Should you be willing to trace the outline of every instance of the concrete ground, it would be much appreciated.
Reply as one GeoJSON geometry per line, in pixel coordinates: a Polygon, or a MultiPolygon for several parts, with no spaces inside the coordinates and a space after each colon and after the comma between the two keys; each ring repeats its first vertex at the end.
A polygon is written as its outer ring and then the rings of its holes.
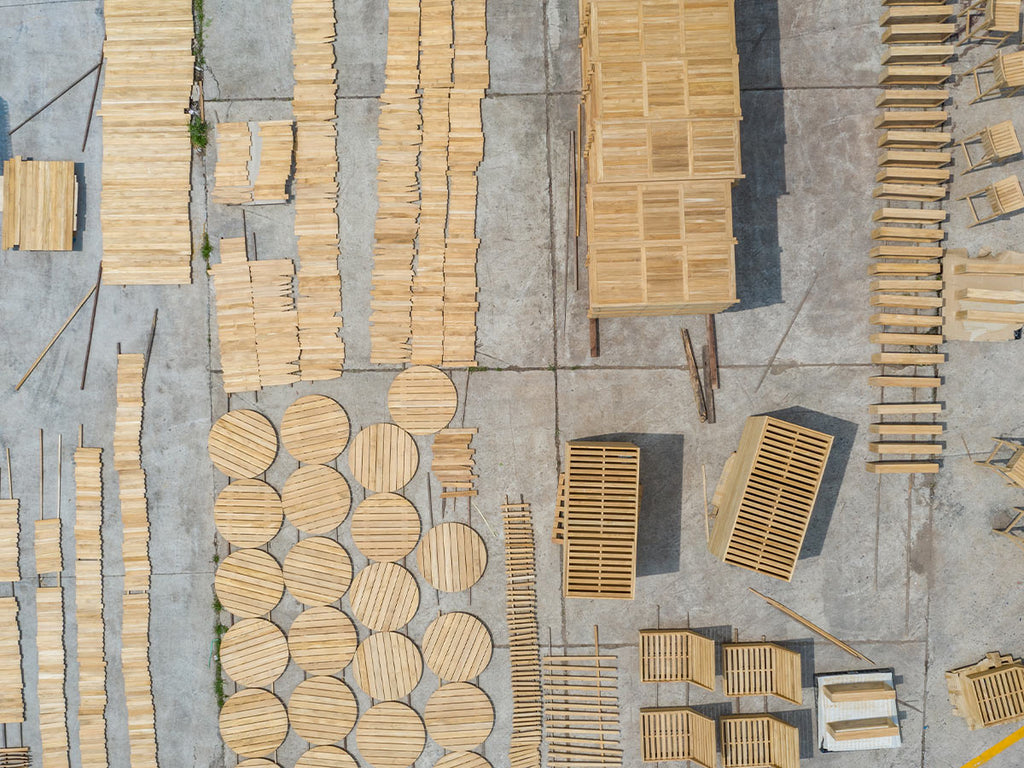
{"type": "MultiPolygon", "coordinates": [[[[641,685],[637,678],[637,629],[655,626],[709,628],[717,638],[778,639],[802,650],[806,678],[803,706],[742,699],[739,710],[777,712],[800,727],[803,757],[813,766],[955,768],[1013,730],[1014,725],[972,732],[951,712],[942,672],[995,651],[1024,655],[1021,551],[990,532],[1024,496],[972,462],[988,449],[991,435],[1024,435],[1024,419],[1014,409],[1024,352],[1020,344],[949,344],[941,397],[947,403],[945,463],[937,477],[877,477],[866,473],[870,359],[867,267],[875,158],[874,103],[880,57],[879,2],[737,0],[737,38],[741,56],[744,179],[734,191],[740,306],[718,318],[722,389],[716,394],[718,424],[702,425],[696,419],[678,329],[685,325],[702,344],[702,320],[671,318],[603,320],[601,358],[588,357],[585,272],[567,252],[567,146],[579,96],[576,0],[489,0],[488,21],[492,83],[483,107],[486,155],[480,170],[478,370],[452,372],[461,397],[456,422],[478,427],[479,498],[443,506],[428,474],[429,439],[418,439],[422,466],[407,490],[425,521],[470,520],[488,543],[490,567],[471,593],[439,596],[424,583],[420,609],[408,630],[416,640],[438,610],[468,609],[488,623],[498,650],[480,681],[498,710],[496,729],[481,751],[496,766],[504,765],[511,720],[504,621],[499,506],[507,493],[533,503],[540,565],[539,616],[545,652],[588,651],[597,625],[603,648],[620,656],[624,765],[639,764],[638,711],[643,705],[724,704],[724,698],[679,685],[641,685]],[[794,580],[784,584],[718,563],[705,549],[702,480],[713,487],[748,415],[777,412],[837,435],[833,459],[794,580]],[[625,434],[642,446],[645,488],[636,599],[630,603],[561,599],[559,550],[548,539],[564,440],[609,434],[625,434]],[[748,585],[770,594],[833,632],[897,675],[903,747],[889,752],[822,755],[816,751],[811,674],[864,667],[748,594],[748,585]]],[[[382,91],[387,7],[383,0],[337,2],[338,32],[341,256],[347,365],[341,380],[224,398],[211,319],[212,288],[198,257],[191,287],[102,289],[87,387],[78,390],[88,322],[79,316],[19,393],[12,387],[95,278],[101,247],[99,220],[101,130],[96,120],[84,153],[80,149],[93,81],[85,80],[0,145],[0,154],[81,162],[84,232],[73,254],[0,253],[0,323],[7,332],[0,359],[7,383],[0,392],[0,443],[12,451],[14,494],[22,500],[23,580],[13,587],[20,600],[28,719],[20,737],[38,753],[32,521],[39,516],[37,430],[46,430],[45,515],[56,514],[56,440],[64,435],[62,500],[66,562],[73,562],[71,454],[79,423],[87,444],[106,448],[106,602],[111,766],[128,766],[126,718],[119,662],[120,529],[111,456],[116,345],[143,352],[154,308],[161,313],[146,388],[143,462],[148,474],[154,579],[151,661],[162,767],[235,765],[217,732],[212,662],[214,557],[227,551],[212,525],[212,500],[226,481],[208,463],[204,446],[209,425],[228,407],[256,407],[276,422],[294,397],[320,391],[343,403],[355,428],[388,418],[384,394],[395,371],[369,366],[369,275],[375,202],[377,96],[382,91]]],[[[287,1],[207,0],[206,107],[210,121],[287,118],[292,85],[290,15],[287,1]]],[[[0,1],[0,136],[97,62],[104,28],[100,0],[0,1]]],[[[207,203],[216,149],[196,157],[193,213],[197,237],[206,227],[212,239],[243,234],[240,210],[207,203]]],[[[949,247],[1018,249],[1024,217],[1007,218],[967,232],[964,203],[950,202],[949,247]]],[[[262,258],[295,256],[290,206],[270,206],[246,214],[262,258]]],[[[969,83],[954,89],[951,130],[956,138],[1020,112],[1023,97],[967,107],[969,83]]],[[[1019,161],[955,180],[951,198],[1024,168],[1019,161]]],[[[74,617],[68,612],[69,721],[77,712],[74,617]]],[[[296,464],[282,451],[267,477],[278,489],[296,464]]],[[[272,617],[286,629],[299,608],[287,595],[272,617]]],[[[411,698],[420,710],[437,683],[428,671],[411,698]]],[[[293,734],[277,756],[288,767],[305,747],[293,734]]],[[[274,688],[285,700],[302,675],[293,665],[274,688]]],[[[281,559],[297,533],[287,525],[270,548],[281,559]]],[[[1024,762],[1019,745],[987,764],[1007,768],[1024,762]]],[[[417,766],[432,766],[441,750],[430,741],[417,766]]],[[[957,71],[990,54],[984,46],[967,52],[957,71]]],[[[69,565],[62,582],[73,606],[74,578],[69,565]]],[[[338,535],[360,567],[346,524],[338,535]]],[[[361,500],[343,454],[339,466],[361,500]]]]}

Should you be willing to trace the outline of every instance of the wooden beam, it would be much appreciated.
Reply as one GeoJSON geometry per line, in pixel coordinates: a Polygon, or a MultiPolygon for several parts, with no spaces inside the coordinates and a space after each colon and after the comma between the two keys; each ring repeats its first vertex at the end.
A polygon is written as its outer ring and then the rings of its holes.
{"type": "Polygon", "coordinates": [[[590,357],[600,357],[600,341],[599,322],[598,318],[590,318],[589,323],[590,349],[590,357]]]}
{"type": "Polygon", "coordinates": [[[779,610],[802,625],[835,645],[851,655],[868,663],[875,664],[872,660],[807,619],[803,617],[777,601],[752,588],[748,588],[750,592],[756,595],[773,607],[779,610]]]}
{"type": "Polygon", "coordinates": [[[708,414],[693,348],[689,333],[687,329],[681,329],[681,332],[688,366],[688,370],[698,412],[699,419],[702,423],[708,421],[708,414]]]}
{"type": "Polygon", "coordinates": [[[710,385],[712,389],[719,389],[719,369],[717,339],[717,335],[715,321],[715,316],[712,312],[706,315],[706,327],[709,356],[708,374],[710,381],[710,385]]]}

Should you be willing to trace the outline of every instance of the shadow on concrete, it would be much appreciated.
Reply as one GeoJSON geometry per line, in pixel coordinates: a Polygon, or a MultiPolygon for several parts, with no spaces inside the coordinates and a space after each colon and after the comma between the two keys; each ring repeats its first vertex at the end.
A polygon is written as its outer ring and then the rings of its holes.
{"type": "Polygon", "coordinates": [[[814,687],[815,681],[815,661],[814,642],[813,638],[781,641],[777,641],[769,639],[770,641],[799,654],[801,662],[801,687],[805,689],[814,687]]]}
{"type": "Polygon", "coordinates": [[[78,186],[77,203],[77,208],[74,226],[72,246],[72,251],[82,252],[83,248],[84,233],[87,210],[87,183],[84,163],[74,163],[74,171],[78,186]]]}
{"type": "Polygon", "coordinates": [[[680,530],[682,511],[683,436],[671,434],[631,433],[616,433],[578,439],[603,442],[631,442],[640,448],[640,480],[642,491],[638,523],[637,576],[643,576],[678,572],[680,565],[680,530]]]}
{"type": "Polygon", "coordinates": [[[737,0],[735,12],[742,114],[740,142],[744,177],[733,190],[733,228],[737,239],[736,252],[737,311],[776,304],[782,301],[781,272],[781,253],[778,228],[777,199],[785,193],[785,144],[784,95],[781,78],[778,0],[737,0]]]}
{"type": "Polygon", "coordinates": [[[717,722],[721,717],[733,714],[733,707],[732,702],[715,702],[717,703],[699,704],[701,705],[691,704],[687,706],[704,716],[712,719],[717,722]]]}
{"type": "Polygon", "coordinates": [[[10,129],[9,118],[9,108],[6,100],[0,97],[0,173],[2,173],[2,163],[12,157],[12,145],[9,133],[10,129]]]}
{"type": "Polygon", "coordinates": [[[799,750],[801,759],[808,759],[815,756],[815,739],[813,718],[811,709],[800,709],[772,712],[770,714],[782,721],[797,727],[799,734],[799,750]]]}
{"type": "Polygon", "coordinates": [[[858,428],[856,423],[798,406],[776,411],[760,414],[775,417],[811,429],[832,435],[834,439],[799,559],[815,557],[821,554],[841,486],[847,467],[858,428]]]}

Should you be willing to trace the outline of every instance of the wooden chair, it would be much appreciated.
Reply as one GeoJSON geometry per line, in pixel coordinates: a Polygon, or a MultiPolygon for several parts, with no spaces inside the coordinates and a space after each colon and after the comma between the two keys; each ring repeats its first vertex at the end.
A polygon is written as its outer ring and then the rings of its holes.
{"type": "Polygon", "coordinates": [[[992,93],[996,93],[997,97],[1014,95],[1024,88],[1024,51],[1018,51],[1009,53],[997,54],[972,68],[964,75],[973,77],[977,95],[969,104],[973,104],[987,97],[992,93]],[[991,70],[993,77],[993,82],[991,86],[983,90],[980,79],[980,74],[991,70]]]}
{"type": "Polygon", "coordinates": [[[646,629],[639,632],[641,682],[690,682],[713,692],[715,685],[715,643],[712,639],[686,629],[646,629]]]}
{"type": "Polygon", "coordinates": [[[1010,176],[994,183],[983,189],[959,198],[967,200],[973,221],[967,227],[972,227],[1010,213],[1024,209],[1024,191],[1017,176],[1010,176]],[[979,217],[975,208],[974,199],[983,195],[992,211],[989,216],[979,217]]]}
{"type": "Polygon", "coordinates": [[[1024,462],[1020,461],[1024,454],[1024,444],[1013,442],[999,438],[993,438],[995,444],[989,456],[983,460],[974,462],[975,464],[993,469],[1005,478],[1009,484],[1024,488],[1024,462]],[[1004,449],[1008,449],[1010,453],[1006,457],[1004,449]]]}
{"type": "Polygon", "coordinates": [[[1022,148],[1011,120],[1008,120],[989,126],[957,143],[964,155],[968,167],[962,173],[972,171],[980,167],[991,165],[1001,162],[1021,153],[1022,148]],[[983,151],[982,156],[976,160],[971,157],[968,146],[973,143],[980,143],[983,151]]]}
{"type": "Polygon", "coordinates": [[[1020,31],[1021,0],[976,0],[957,15],[965,20],[963,30],[959,45],[965,45],[973,39],[977,41],[997,41],[997,47],[1002,45],[1011,37],[1020,31]]]}
{"type": "Polygon", "coordinates": [[[950,700],[955,714],[965,719],[970,730],[1024,719],[1024,664],[1010,656],[1002,656],[997,652],[991,652],[978,663],[947,672],[945,676],[950,700]]]}
{"type": "Polygon", "coordinates": [[[1024,523],[1021,522],[1024,517],[1024,508],[1015,508],[1016,516],[1003,528],[994,528],[993,532],[1005,537],[1024,550],[1024,523]]]}

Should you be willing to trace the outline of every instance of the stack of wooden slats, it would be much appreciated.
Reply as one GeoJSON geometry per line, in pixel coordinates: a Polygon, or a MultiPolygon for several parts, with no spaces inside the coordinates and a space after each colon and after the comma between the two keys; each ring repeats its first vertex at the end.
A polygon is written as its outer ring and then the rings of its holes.
{"type": "Polygon", "coordinates": [[[289,120],[252,123],[219,123],[216,129],[217,162],[215,169],[215,184],[212,196],[213,201],[224,204],[263,203],[287,202],[287,180],[290,175],[294,144],[293,122],[289,120]]]}
{"type": "Polygon", "coordinates": [[[103,235],[103,281],[108,284],[186,284],[191,282],[191,234],[189,216],[191,153],[187,111],[194,75],[192,7],[188,0],[170,0],[156,4],[139,0],[108,0],[103,9],[106,28],[104,85],[101,110],[103,133],[101,220],[103,235]]]}
{"type": "MultiPolygon", "coordinates": [[[[943,312],[943,330],[947,339],[978,341],[1011,341],[1024,323],[1024,253],[1005,251],[993,256],[982,256],[970,258],[965,250],[948,249],[943,262],[943,286],[945,301],[943,312]]],[[[936,434],[940,434],[941,425],[935,425],[936,434]]]]}
{"type": "Polygon", "coordinates": [[[300,358],[298,317],[292,298],[293,261],[287,259],[247,261],[244,237],[220,240],[221,262],[210,267],[215,290],[218,334],[224,390],[228,393],[259,390],[264,386],[290,384],[298,381],[298,362],[300,358]]]}
{"type": "Polygon", "coordinates": [[[337,91],[334,46],[336,20],[333,0],[292,0],[294,41],[293,60],[295,83],[292,104],[296,125],[294,198],[295,202],[295,231],[298,238],[297,304],[300,348],[299,368],[301,380],[324,380],[340,377],[344,363],[344,344],[338,333],[341,328],[341,279],[338,266],[339,250],[337,129],[335,124],[337,91]]]}
{"type": "Polygon", "coordinates": [[[739,141],[740,105],[733,0],[667,0],[658,4],[636,0],[588,0],[581,4],[581,49],[586,140],[584,146],[588,170],[586,192],[590,317],[719,312],[736,302],[731,186],[741,177],[739,141]]]}
{"type": "Polygon", "coordinates": [[[48,768],[68,768],[70,763],[65,690],[65,678],[66,670],[64,641],[63,593],[61,586],[36,588],[38,671],[39,726],[42,751],[42,765],[48,768]]]}
{"type": "Polygon", "coordinates": [[[433,442],[431,470],[442,486],[441,498],[468,496],[477,496],[477,491],[473,485],[478,476],[473,472],[475,449],[469,447],[473,437],[477,432],[476,428],[453,429],[443,429],[436,434],[433,442]]]}
{"type": "Polygon", "coordinates": [[[878,438],[868,447],[883,460],[867,462],[867,470],[876,473],[937,473],[941,444],[934,439],[943,432],[934,417],[943,410],[936,393],[941,382],[937,366],[946,359],[942,351],[942,267],[945,212],[941,209],[949,176],[951,135],[942,129],[949,115],[942,107],[950,93],[943,87],[953,73],[947,62],[954,55],[954,46],[946,42],[956,31],[950,19],[958,9],[955,4],[919,1],[888,5],[880,19],[886,48],[879,83],[885,89],[875,102],[881,111],[874,124],[880,130],[877,183],[873,196],[885,205],[873,214],[871,277],[873,342],[881,346],[871,360],[882,367],[880,374],[870,377],[870,384],[880,389],[879,401],[869,407],[870,414],[881,418],[869,428],[878,438]]]}
{"type": "MultiPolygon", "coordinates": [[[[24,702],[20,632],[17,597],[0,598],[0,723],[24,722],[24,702]]],[[[15,499],[0,500],[0,581],[16,582],[20,580],[19,551],[19,501],[15,499]]]]}
{"type": "Polygon", "coordinates": [[[595,655],[547,656],[543,659],[544,734],[547,747],[547,765],[552,768],[622,766],[622,753],[619,740],[619,723],[617,659],[614,655],[595,655]]]}
{"type": "Polygon", "coordinates": [[[3,194],[2,249],[7,250],[16,246],[23,251],[36,250],[67,251],[72,249],[76,217],[78,190],[73,161],[25,161],[19,156],[4,161],[3,194]]]}
{"type": "Polygon", "coordinates": [[[252,140],[248,123],[220,123],[216,126],[215,135],[217,157],[214,178],[214,188],[211,196],[213,201],[222,204],[238,204],[251,202],[253,197],[249,171],[251,159],[252,140]]]}
{"type": "Polygon", "coordinates": [[[294,149],[294,129],[292,120],[281,120],[277,121],[261,121],[257,123],[258,159],[255,178],[253,178],[253,202],[258,203],[275,203],[286,202],[288,198],[287,185],[291,172],[294,149]]]}

